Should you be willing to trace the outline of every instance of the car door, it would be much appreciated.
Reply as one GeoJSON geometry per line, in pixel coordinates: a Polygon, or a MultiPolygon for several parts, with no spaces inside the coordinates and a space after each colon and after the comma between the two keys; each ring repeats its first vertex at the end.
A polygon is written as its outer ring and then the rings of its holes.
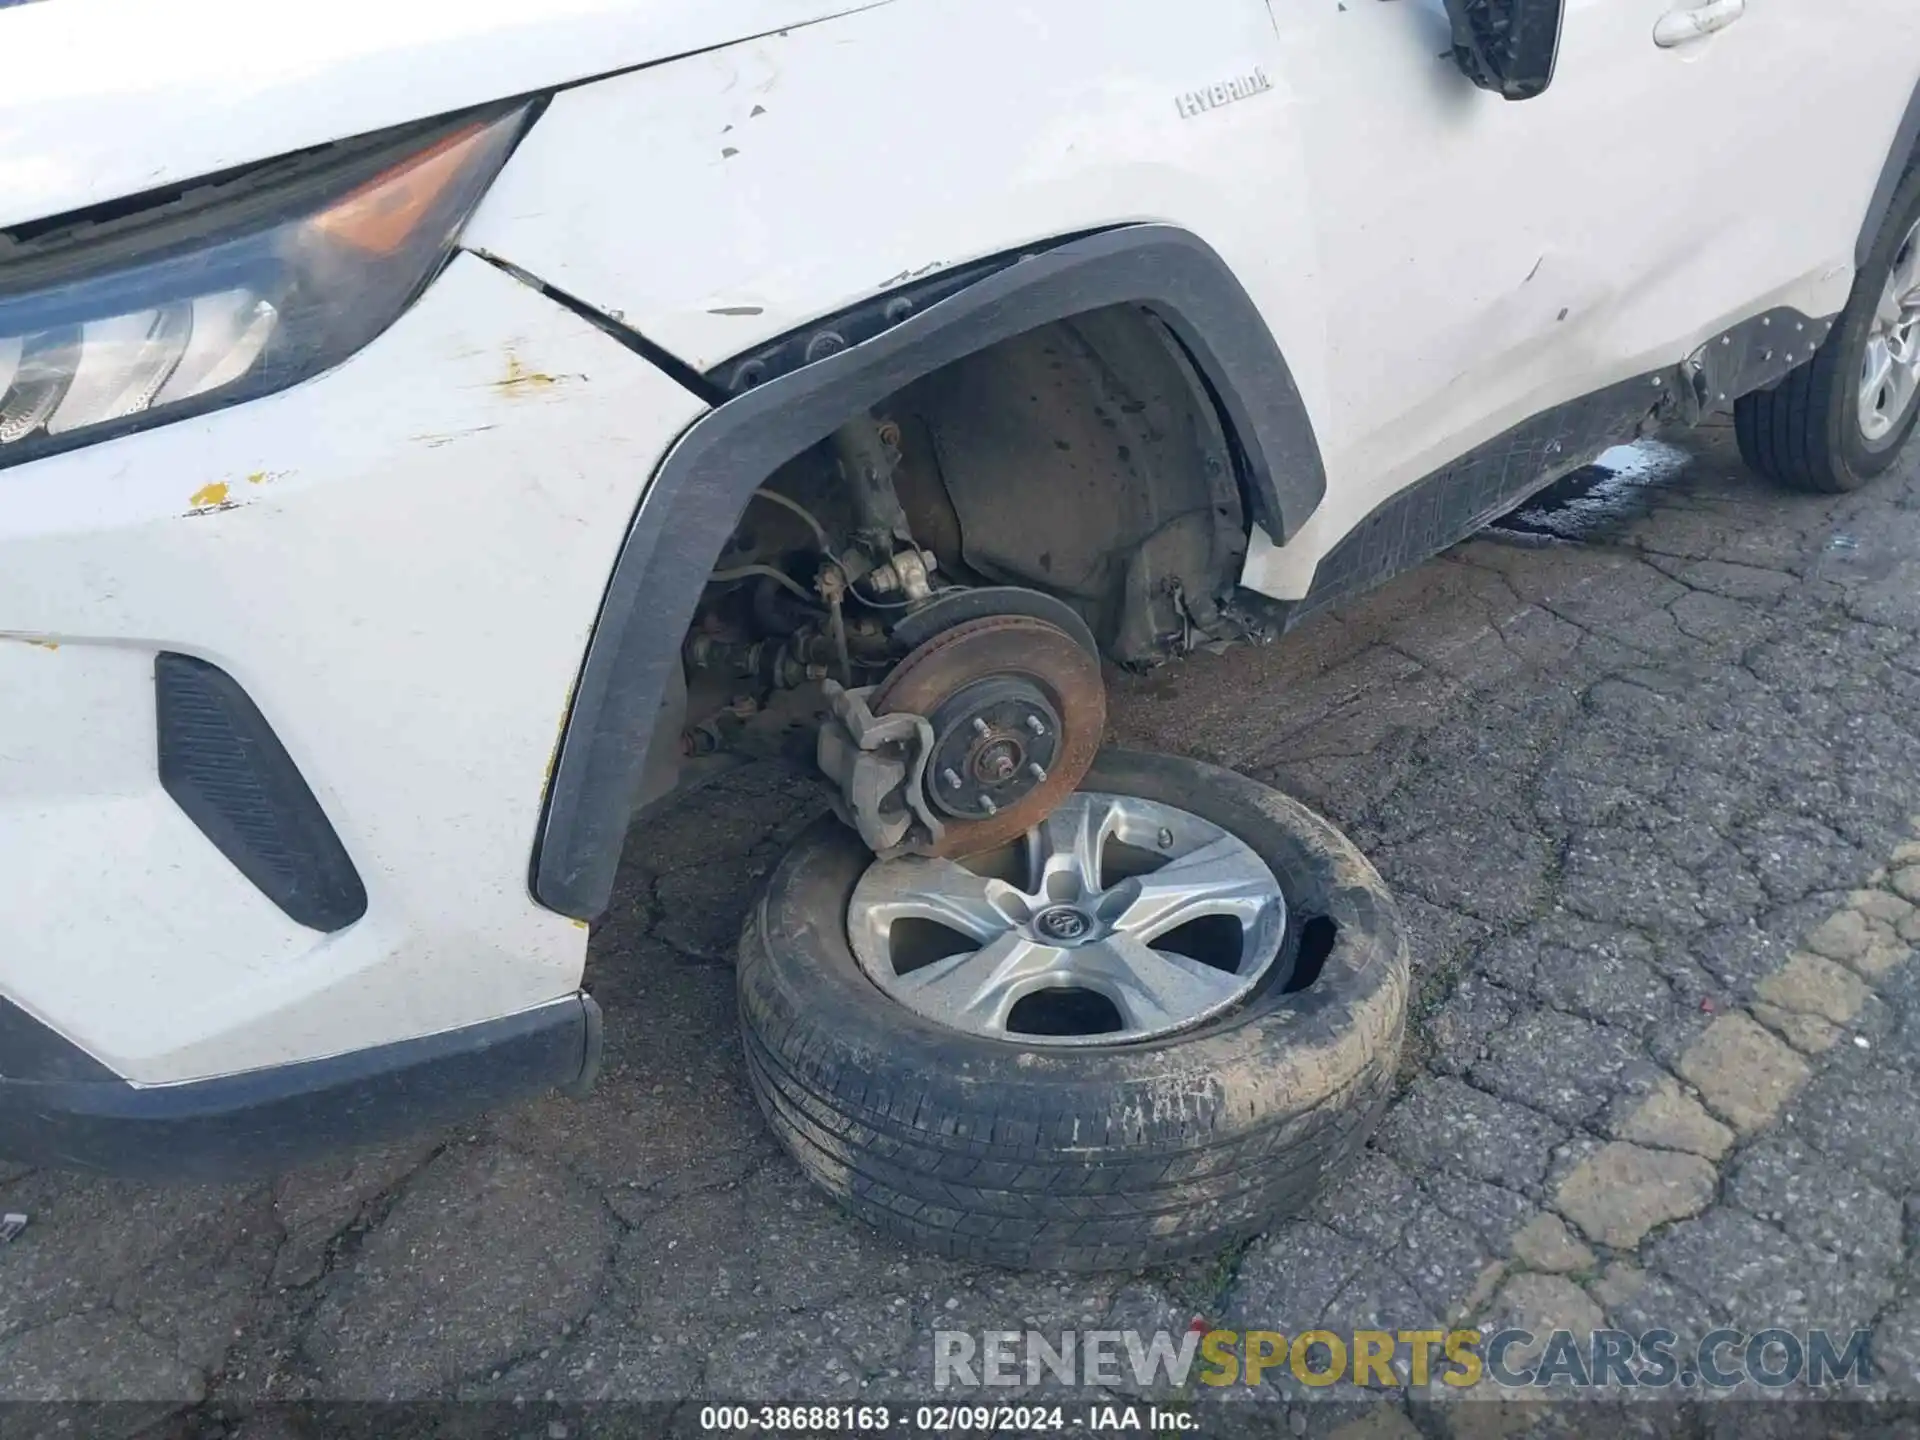
{"type": "Polygon", "coordinates": [[[1572,0],[1568,37],[1606,60],[1589,75],[1577,48],[1566,52],[1568,92],[1588,96],[1599,74],[1618,74],[1631,103],[1615,103],[1606,147],[1593,154],[1639,160],[1639,177],[1602,200],[1599,234],[1632,258],[1631,283],[1608,318],[1604,354],[1622,364],[1649,367],[1683,355],[1737,322],[1781,306],[1824,319],[1847,303],[1861,222],[1920,73],[1920,20],[1903,0],[1572,0]]]}
{"type": "MultiPolygon", "coordinates": [[[[1296,545],[1263,556],[1272,593],[1303,593],[1318,555],[1394,493],[1534,415],[1678,361],[1722,324],[1780,303],[1831,313],[1846,297],[1846,246],[1834,247],[1843,212],[1857,216],[1871,187],[1858,166],[1827,165],[1834,125],[1790,98],[1815,87],[1835,101],[1864,67],[1837,54],[1808,67],[1812,35],[1842,25],[1809,17],[1826,5],[1870,16],[1894,0],[1568,0],[1557,80],[1541,98],[1514,104],[1473,88],[1451,62],[1444,0],[1267,0],[1303,136],[1327,325],[1327,394],[1322,421],[1329,497],[1296,545]],[[1738,9],[1737,23],[1714,25],[1689,44],[1662,45],[1675,13],[1705,3],[1738,9]]],[[[1840,107],[1862,125],[1884,104],[1855,98],[1840,107]]]]}
{"type": "Polygon", "coordinates": [[[1730,218],[1710,261],[1738,255],[1737,264],[1703,264],[1694,271],[1704,291],[1737,308],[1743,293],[1772,294],[1775,286],[1804,295],[1807,313],[1833,314],[1846,300],[1863,223],[1897,141],[1909,147],[1915,137],[1898,133],[1920,86],[1920,7],[1904,0],[1670,0],[1669,22],[1688,17],[1692,5],[1738,17],[1701,40],[1679,42],[1663,53],[1683,77],[1728,110],[1698,135],[1714,173],[1729,189],[1714,213],[1730,218]]]}

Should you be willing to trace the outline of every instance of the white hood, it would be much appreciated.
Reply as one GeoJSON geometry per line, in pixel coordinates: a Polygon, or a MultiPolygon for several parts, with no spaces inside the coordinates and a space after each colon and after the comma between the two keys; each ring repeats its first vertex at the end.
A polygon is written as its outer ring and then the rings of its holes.
{"type": "Polygon", "coordinates": [[[86,0],[0,1],[0,227],[43,218],[323,142],[673,57],[864,8],[887,0],[86,0]]]}

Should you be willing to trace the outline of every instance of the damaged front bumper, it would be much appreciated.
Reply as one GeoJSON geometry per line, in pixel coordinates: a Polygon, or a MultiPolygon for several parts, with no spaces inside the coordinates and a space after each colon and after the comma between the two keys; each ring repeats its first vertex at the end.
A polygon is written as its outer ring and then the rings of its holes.
{"type": "Polygon", "coordinates": [[[576,1083],[589,1069],[592,1006],[580,996],[586,926],[539,905],[529,892],[528,868],[572,687],[612,568],[649,473],[703,403],[607,334],[481,258],[461,253],[392,328],[337,368],[280,394],[6,469],[0,482],[0,901],[0,999],[20,1024],[0,1024],[0,1153],[110,1167],[115,1153],[284,1155],[300,1136],[319,1144],[424,1123],[531,1088],[576,1083]],[[340,905],[315,905],[311,871],[326,829],[351,867],[340,905]],[[170,710],[160,678],[179,658],[222,682],[170,710]]]}

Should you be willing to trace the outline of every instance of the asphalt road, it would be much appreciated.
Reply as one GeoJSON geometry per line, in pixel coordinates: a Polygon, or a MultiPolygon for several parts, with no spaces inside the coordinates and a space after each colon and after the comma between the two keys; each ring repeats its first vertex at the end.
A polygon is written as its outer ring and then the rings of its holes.
{"type": "MultiPolygon", "coordinates": [[[[829,1207],[775,1148],[746,1089],[734,1025],[730,947],[755,886],[816,804],[812,791],[772,770],[739,771],[634,835],[613,911],[593,935],[590,983],[607,1012],[608,1066],[591,1099],[534,1102],[448,1133],[252,1188],[160,1188],[0,1169],[0,1204],[32,1222],[0,1255],[0,1398],[146,1401],[125,1429],[187,1405],[242,1419],[262,1399],[403,1397],[517,1401],[925,1396],[934,1329],[1041,1328],[1432,1328],[1453,1320],[1702,1332],[1718,1325],[1871,1328],[1882,1387],[1919,1394],[1920,966],[1907,964],[1920,897],[1920,484],[1914,468],[1850,499],[1782,496],[1741,472],[1724,429],[1612,458],[1517,519],[1274,646],[1203,656],[1115,685],[1115,737],[1227,764],[1295,793],[1349,829],[1401,896],[1415,937],[1417,997],[1402,1094],[1361,1170],[1316,1210],[1227,1257],[1148,1273],[1061,1279],[954,1265],[903,1249],[829,1207]]],[[[1483,1433],[1492,1409],[1390,1394],[1358,1421],[1367,1435],[1483,1433]]],[[[1319,1433],[1355,1418],[1275,1371],[1263,1391],[1276,1433],[1319,1433]]]]}

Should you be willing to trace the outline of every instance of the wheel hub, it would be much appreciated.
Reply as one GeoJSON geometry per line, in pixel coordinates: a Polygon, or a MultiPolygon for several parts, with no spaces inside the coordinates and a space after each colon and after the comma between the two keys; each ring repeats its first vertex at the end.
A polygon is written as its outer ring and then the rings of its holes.
{"type": "Polygon", "coordinates": [[[985,819],[1020,801],[1046,780],[1059,755],[1061,721],[1038,682],[1023,676],[994,676],[962,688],[931,716],[935,737],[928,790],[933,803],[947,814],[968,819],[985,819]]]}
{"type": "Polygon", "coordinates": [[[1059,627],[1026,615],[994,615],[960,623],[927,640],[904,658],[872,696],[871,708],[876,715],[911,713],[929,718],[935,739],[925,769],[925,799],[949,822],[932,853],[943,856],[966,855],[1001,845],[1030,829],[1074,791],[1093,762],[1105,724],[1105,697],[1097,657],[1059,627]]]}

